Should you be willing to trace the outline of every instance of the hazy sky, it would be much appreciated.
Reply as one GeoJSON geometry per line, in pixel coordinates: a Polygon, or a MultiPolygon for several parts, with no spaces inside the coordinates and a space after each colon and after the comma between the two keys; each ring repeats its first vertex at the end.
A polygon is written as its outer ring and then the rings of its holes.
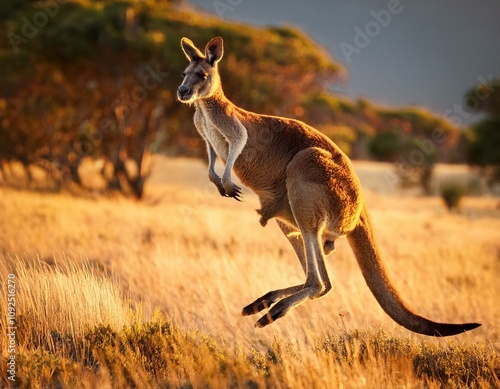
{"type": "MultiPolygon", "coordinates": [[[[305,31],[315,40],[329,50],[333,57],[347,68],[349,76],[344,85],[336,85],[336,90],[353,97],[365,96],[380,103],[394,105],[423,105],[435,112],[450,117],[450,110],[462,103],[464,91],[478,83],[478,79],[489,79],[493,76],[500,77],[500,0],[340,0],[336,1],[318,0],[208,0],[190,0],[191,3],[225,19],[260,25],[294,25],[305,31]]],[[[460,114],[462,125],[474,118],[460,114]]]]}

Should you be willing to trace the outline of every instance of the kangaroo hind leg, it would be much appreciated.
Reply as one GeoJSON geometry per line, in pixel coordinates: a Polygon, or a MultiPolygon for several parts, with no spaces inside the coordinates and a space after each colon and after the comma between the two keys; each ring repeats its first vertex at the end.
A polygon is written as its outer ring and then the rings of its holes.
{"type": "Polygon", "coordinates": [[[305,263],[306,280],[301,289],[290,295],[281,299],[256,323],[256,327],[263,327],[284,316],[291,309],[308,299],[318,298],[329,292],[332,286],[328,276],[325,261],[323,234],[328,220],[329,212],[326,200],[330,191],[323,178],[326,170],[316,156],[318,151],[314,149],[306,149],[297,154],[287,167],[287,190],[290,206],[295,220],[295,224],[302,238],[305,263]],[[311,172],[317,173],[311,181],[311,172]]]}
{"type": "MultiPolygon", "coordinates": [[[[273,304],[280,300],[297,292],[303,288],[303,284],[290,287],[271,291],[260,297],[250,304],[243,308],[242,315],[251,315],[259,312],[265,309],[269,309],[273,304]]],[[[298,230],[277,219],[277,223],[280,228],[292,246],[301,264],[304,273],[306,273],[306,267],[304,247],[302,238],[298,230]]]]}
{"type": "Polygon", "coordinates": [[[280,299],[267,313],[256,322],[256,327],[263,327],[286,315],[292,308],[298,305],[307,299],[315,298],[323,296],[331,287],[328,279],[326,287],[321,275],[322,271],[318,270],[323,266],[318,266],[318,262],[322,261],[322,257],[321,240],[317,234],[304,234],[303,236],[306,255],[306,264],[307,272],[305,284],[286,289],[288,296],[280,299]]]}

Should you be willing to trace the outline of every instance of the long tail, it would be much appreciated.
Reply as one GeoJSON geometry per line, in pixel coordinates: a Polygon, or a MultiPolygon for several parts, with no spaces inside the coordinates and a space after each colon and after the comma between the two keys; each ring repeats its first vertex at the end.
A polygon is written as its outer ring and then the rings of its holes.
{"type": "Polygon", "coordinates": [[[392,285],[388,277],[385,269],[381,261],[380,252],[375,241],[368,212],[365,206],[360,218],[358,226],[347,236],[351,247],[354,252],[363,275],[369,288],[385,312],[396,322],[409,330],[421,334],[441,337],[455,335],[479,327],[478,323],[453,324],[433,322],[412,312],[404,303],[392,285]]]}

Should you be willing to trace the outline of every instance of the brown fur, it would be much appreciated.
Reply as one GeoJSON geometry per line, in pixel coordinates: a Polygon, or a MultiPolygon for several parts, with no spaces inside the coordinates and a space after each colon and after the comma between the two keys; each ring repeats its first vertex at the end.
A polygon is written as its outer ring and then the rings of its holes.
{"type": "Polygon", "coordinates": [[[184,80],[177,92],[179,101],[195,105],[194,123],[207,145],[209,161],[209,178],[217,187],[221,195],[240,199],[241,189],[231,181],[233,170],[244,185],[253,190],[261,200],[260,221],[263,226],[272,218],[276,218],[279,226],[292,244],[306,275],[305,284],[269,292],[244,308],[243,315],[249,315],[265,309],[270,309],[255,325],[261,327],[271,323],[305,300],[321,297],[332,288],[325,265],[325,256],[334,250],[334,242],[338,237],[347,236],[368,285],[383,309],[397,322],[408,329],[422,334],[440,336],[454,335],[477,327],[477,323],[461,324],[445,324],[432,322],[413,313],[403,302],[387,277],[373,233],[360,183],[349,159],[329,138],[302,122],[292,119],[256,114],[235,106],[224,95],[217,66],[223,54],[222,38],[218,37],[211,40],[206,46],[204,55],[188,38],[182,38],[181,45],[190,63],[184,73],[184,80]],[[225,162],[225,169],[221,178],[214,170],[214,163],[217,156],[225,162]]]}

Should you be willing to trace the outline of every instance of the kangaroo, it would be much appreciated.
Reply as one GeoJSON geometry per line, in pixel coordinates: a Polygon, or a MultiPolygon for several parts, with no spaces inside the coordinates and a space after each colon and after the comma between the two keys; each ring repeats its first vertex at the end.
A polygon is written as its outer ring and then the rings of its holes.
{"type": "Polygon", "coordinates": [[[265,226],[270,219],[275,218],[279,227],[291,243],[305,274],[305,283],[269,292],[243,308],[242,315],[249,315],[268,310],[256,323],[255,327],[263,327],[270,324],[307,299],[314,299],[326,295],[332,288],[325,264],[325,257],[334,250],[336,239],[346,236],[369,288],[385,312],[395,321],[410,331],[431,336],[447,336],[454,335],[479,327],[478,323],[454,324],[437,323],[415,314],[403,301],[389,280],[374,236],[369,214],[361,186],[350,160],[333,141],[315,129],[298,120],[252,113],[234,105],[224,94],[217,65],[223,56],[223,39],[217,36],[208,42],[203,53],[187,38],[182,38],[181,47],[189,62],[182,75],[184,79],[176,91],[179,102],[195,105],[194,123],[197,130],[206,143],[208,154],[208,178],[223,196],[241,200],[241,188],[232,182],[233,171],[241,182],[256,193],[260,201],[260,225],[265,226]],[[219,158],[226,164],[221,178],[214,169],[215,159],[219,158]]]}

